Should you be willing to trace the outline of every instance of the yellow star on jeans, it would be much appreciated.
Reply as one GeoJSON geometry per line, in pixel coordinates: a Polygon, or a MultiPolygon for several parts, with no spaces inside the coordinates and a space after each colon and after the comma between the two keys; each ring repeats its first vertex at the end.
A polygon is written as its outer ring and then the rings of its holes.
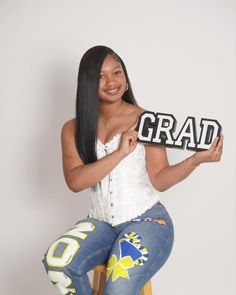
{"type": "Polygon", "coordinates": [[[134,267],[134,262],[131,257],[132,256],[128,256],[122,257],[118,262],[116,255],[112,255],[108,263],[106,275],[107,279],[108,279],[112,272],[113,270],[112,279],[113,283],[117,278],[122,277],[128,279],[129,279],[129,277],[127,269],[134,267]]]}

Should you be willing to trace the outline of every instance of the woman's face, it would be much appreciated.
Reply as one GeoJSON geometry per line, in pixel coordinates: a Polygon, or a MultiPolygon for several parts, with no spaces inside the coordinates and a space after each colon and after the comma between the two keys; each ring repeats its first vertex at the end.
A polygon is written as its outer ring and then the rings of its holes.
{"type": "Polygon", "coordinates": [[[125,74],[120,63],[116,61],[112,55],[108,54],[104,60],[101,70],[100,75],[100,79],[98,93],[99,99],[103,101],[115,101],[121,99],[126,89],[126,79],[125,74]]]}

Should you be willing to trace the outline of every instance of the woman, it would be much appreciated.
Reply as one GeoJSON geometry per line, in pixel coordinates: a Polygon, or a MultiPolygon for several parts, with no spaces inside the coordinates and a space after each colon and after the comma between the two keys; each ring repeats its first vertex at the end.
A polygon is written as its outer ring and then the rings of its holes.
{"type": "Polygon", "coordinates": [[[135,128],[141,114],[146,110],[138,106],[133,94],[125,65],[120,57],[110,48],[103,46],[95,46],[87,51],[82,58],[79,67],[76,109],[76,118],[65,123],[61,132],[64,177],[68,187],[75,192],[79,192],[87,188],[91,187],[92,206],[86,219],[80,221],[51,245],[46,252],[43,262],[51,281],[59,288],[60,294],[84,294],[89,295],[93,293],[86,273],[98,264],[107,263],[106,282],[103,294],[137,295],[148,280],[163,266],[170,254],[174,239],[174,234],[172,221],[166,209],[159,200],[159,192],[164,191],[184,179],[201,163],[219,161],[221,157],[223,144],[223,136],[216,138],[208,151],[197,152],[183,161],[175,165],[169,166],[165,146],[137,143],[137,132],[135,128]]]}

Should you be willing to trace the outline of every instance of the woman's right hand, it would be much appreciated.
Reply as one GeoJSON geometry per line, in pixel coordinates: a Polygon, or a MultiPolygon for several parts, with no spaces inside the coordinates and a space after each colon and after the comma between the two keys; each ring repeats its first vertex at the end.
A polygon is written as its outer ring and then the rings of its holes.
{"type": "Polygon", "coordinates": [[[122,133],[121,138],[120,144],[118,150],[119,154],[120,153],[125,157],[129,154],[136,148],[137,144],[137,137],[138,132],[135,129],[137,125],[138,121],[138,119],[134,124],[125,131],[122,133]]]}

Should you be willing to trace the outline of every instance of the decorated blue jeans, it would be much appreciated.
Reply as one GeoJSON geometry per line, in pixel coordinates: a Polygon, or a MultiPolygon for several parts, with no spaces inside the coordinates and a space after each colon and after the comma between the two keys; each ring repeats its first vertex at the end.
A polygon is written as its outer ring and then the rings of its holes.
{"type": "Polygon", "coordinates": [[[132,220],[115,226],[105,222],[92,218],[88,218],[80,221],[73,227],[56,240],[48,249],[44,257],[43,262],[49,277],[52,282],[59,290],[59,294],[68,295],[90,295],[94,294],[90,284],[87,272],[91,270],[99,264],[107,263],[106,280],[103,295],[139,295],[142,288],[145,284],[164,264],[168,258],[171,252],[174,240],[174,233],[172,220],[163,204],[157,202],[154,206],[143,214],[132,220]]]}

